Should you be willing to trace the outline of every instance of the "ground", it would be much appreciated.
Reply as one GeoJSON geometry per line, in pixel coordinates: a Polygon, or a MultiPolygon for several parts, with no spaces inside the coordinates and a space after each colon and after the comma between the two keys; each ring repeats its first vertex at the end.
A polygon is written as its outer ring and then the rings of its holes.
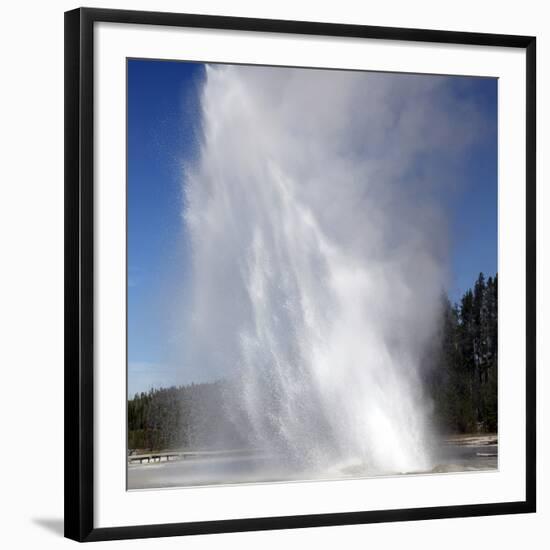
{"type": "MultiPolygon", "coordinates": [[[[290,472],[275,457],[257,451],[247,453],[188,456],[183,460],[157,461],[142,463],[129,463],[128,468],[128,490],[136,489],[244,483],[293,481],[319,479],[360,478],[372,476],[363,465],[351,466],[317,474],[296,471],[290,472]]],[[[496,434],[482,435],[461,435],[447,438],[437,452],[436,465],[430,471],[414,472],[407,472],[407,474],[421,474],[467,472],[494,470],[498,469],[498,439],[496,434]]],[[[390,472],[383,475],[396,475],[390,472]]],[[[157,457],[162,453],[154,453],[157,457]]]]}

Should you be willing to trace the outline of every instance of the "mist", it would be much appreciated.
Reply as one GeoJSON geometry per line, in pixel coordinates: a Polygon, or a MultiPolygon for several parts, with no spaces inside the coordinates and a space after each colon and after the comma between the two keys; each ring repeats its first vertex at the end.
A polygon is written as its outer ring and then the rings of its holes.
{"type": "Polygon", "coordinates": [[[430,401],[422,385],[425,352],[436,336],[442,293],[449,276],[448,213],[443,199],[459,184],[456,174],[481,130],[472,106],[453,94],[452,77],[217,65],[207,67],[201,93],[201,140],[197,162],[185,170],[183,221],[190,244],[187,300],[179,316],[177,338],[181,343],[182,364],[193,365],[209,378],[230,380],[234,391],[227,404],[227,415],[250,446],[271,452],[290,465],[319,472],[360,464],[371,474],[420,471],[432,467],[430,401]]]}

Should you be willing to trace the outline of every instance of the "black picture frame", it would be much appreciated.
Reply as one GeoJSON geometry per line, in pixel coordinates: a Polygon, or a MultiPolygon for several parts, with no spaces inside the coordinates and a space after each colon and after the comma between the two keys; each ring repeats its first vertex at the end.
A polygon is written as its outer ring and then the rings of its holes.
{"type": "Polygon", "coordinates": [[[324,526],[524,513],[536,511],[536,232],[536,37],[309,22],[86,8],[65,12],[65,453],[65,537],[79,541],[90,541],[324,526]],[[405,509],[276,517],[258,517],[244,519],[99,528],[94,528],[94,451],[93,432],[94,394],[93,384],[94,338],[94,249],[93,152],[94,26],[96,22],[221,29],[225,30],[288,33],[307,35],[363,38],[448,44],[477,45],[525,49],[526,55],[526,320],[526,497],[524,501],[405,509]]]}

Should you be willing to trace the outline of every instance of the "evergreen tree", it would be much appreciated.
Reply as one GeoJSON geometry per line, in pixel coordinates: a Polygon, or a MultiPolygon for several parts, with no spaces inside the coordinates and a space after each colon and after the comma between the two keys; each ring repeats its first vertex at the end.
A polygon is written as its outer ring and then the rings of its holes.
{"type": "Polygon", "coordinates": [[[498,418],[497,384],[498,379],[498,298],[497,277],[485,279],[484,275],[480,272],[472,290],[467,290],[461,298],[459,305],[452,307],[446,296],[443,302],[441,321],[440,348],[435,360],[431,388],[434,405],[434,417],[441,428],[450,433],[483,432],[493,432],[497,430],[498,418]]]}

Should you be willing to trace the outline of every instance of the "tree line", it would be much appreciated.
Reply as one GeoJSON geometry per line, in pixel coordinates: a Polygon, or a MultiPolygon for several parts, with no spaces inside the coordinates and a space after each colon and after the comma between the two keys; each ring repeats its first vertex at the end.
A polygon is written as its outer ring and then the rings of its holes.
{"type": "Polygon", "coordinates": [[[184,386],[155,389],[137,394],[133,398],[128,400],[128,449],[148,449],[153,450],[174,448],[183,449],[208,449],[222,444],[230,448],[242,447],[243,442],[235,426],[235,422],[228,416],[227,396],[232,387],[227,381],[219,380],[214,382],[185,385],[184,386]]]}
{"type": "Polygon", "coordinates": [[[437,349],[433,357],[427,386],[434,403],[434,418],[440,429],[448,433],[497,432],[498,421],[498,275],[486,278],[481,272],[472,289],[467,290],[457,304],[451,304],[448,298],[444,296],[437,349]]]}
{"type": "MultiPolygon", "coordinates": [[[[497,381],[498,373],[498,276],[486,278],[480,274],[472,289],[467,290],[458,303],[452,305],[447,295],[443,296],[438,336],[426,358],[425,380],[428,398],[433,402],[433,420],[440,430],[448,434],[461,433],[496,432],[498,421],[497,381]]],[[[128,449],[134,449],[207,448],[223,445],[227,448],[238,448],[246,444],[242,436],[246,429],[239,430],[236,426],[246,426],[246,419],[230,415],[238,408],[234,406],[235,391],[227,379],[214,382],[156,389],[141,393],[128,400],[128,449]]]]}

